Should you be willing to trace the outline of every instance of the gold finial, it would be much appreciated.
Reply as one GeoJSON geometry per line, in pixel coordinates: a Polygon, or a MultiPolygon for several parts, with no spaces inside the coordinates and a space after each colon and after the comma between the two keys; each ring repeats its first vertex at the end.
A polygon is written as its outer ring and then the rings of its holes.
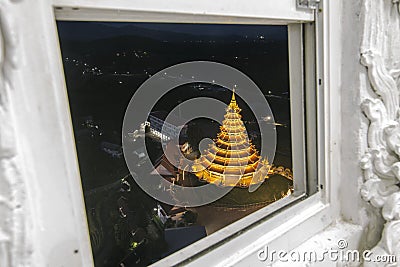
{"type": "Polygon", "coordinates": [[[241,111],[236,102],[235,95],[235,88],[233,88],[232,93],[232,97],[230,103],[228,107],[229,108],[235,111],[235,112],[239,112],[241,111]]]}
{"type": "Polygon", "coordinates": [[[235,88],[233,88],[232,96],[231,101],[231,102],[235,102],[236,101],[235,98],[235,88]]]}

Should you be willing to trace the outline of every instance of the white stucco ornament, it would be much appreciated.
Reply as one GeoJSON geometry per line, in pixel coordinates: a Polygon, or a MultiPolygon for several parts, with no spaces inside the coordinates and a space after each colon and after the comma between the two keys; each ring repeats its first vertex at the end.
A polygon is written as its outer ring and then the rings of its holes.
{"type": "MultiPolygon", "coordinates": [[[[390,257],[395,256],[396,260],[400,258],[400,199],[400,191],[389,196],[382,209],[382,214],[385,220],[387,221],[385,225],[383,230],[381,239],[377,245],[371,250],[373,255],[387,256],[390,257]]],[[[364,262],[364,266],[382,266],[385,264],[372,261],[364,262]]],[[[391,263],[386,266],[398,266],[396,261],[391,263]]]]}
{"type": "Polygon", "coordinates": [[[17,266],[26,266],[28,263],[28,250],[26,246],[25,225],[24,185],[19,170],[19,165],[17,157],[17,147],[15,137],[15,131],[11,107],[10,92],[13,88],[14,74],[18,61],[18,43],[17,32],[11,16],[7,16],[12,10],[15,1],[0,1],[0,215],[0,267],[17,266]]]}
{"type": "MultiPolygon", "coordinates": [[[[364,27],[361,51],[361,63],[367,68],[369,81],[372,92],[366,88],[365,92],[366,96],[360,107],[369,121],[367,147],[361,159],[361,166],[364,171],[365,180],[361,190],[361,196],[375,207],[381,209],[382,216],[386,222],[379,243],[371,250],[378,255],[396,255],[400,260],[400,134],[400,107],[399,103],[400,83],[399,77],[400,71],[400,26],[399,1],[375,0],[365,0],[363,8],[364,16],[364,27]]],[[[371,262],[365,262],[363,266],[381,266],[371,262]]]]}

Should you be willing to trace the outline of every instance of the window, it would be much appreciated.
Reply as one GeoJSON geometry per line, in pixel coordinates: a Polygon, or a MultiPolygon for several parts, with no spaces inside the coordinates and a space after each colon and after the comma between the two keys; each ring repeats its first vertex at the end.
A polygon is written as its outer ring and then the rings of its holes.
{"type": "MultiPolygon", "coordinates": [[[[305,211],[311,207],[315,211],[309,214],[310,218],[317,214],[327,212],[324,197],[324,190],[316,190],[323,187],[325,177],[323,161],[317,159],[317,155],[324,155],[323,147],[323,132],[319,129],[323,126],[325,117],[316,115],[323,107],[324,95],[316,92],[314,81],[320,78],[322,85],[321,67],[320,63],[322,52],[319,48],[320,35],[318,31],[314,37],[314,26],[302,22],[313,21],[313,14],[308,11],[294,11],[292,3],[286,7],[282,4],[277,4],[273,12],[269,9],[260,15],[259,11],[252,8],[248,10],[243,10],[244,18],[235,16],[235,10],[228,10],[223,12],[219,10],[210,10],[210,14],[190,16],[190,8],[184,7],[178,16],[171,16],[171,11],[161,5],[154,9],[144,6],[140,8],[131,7],[121,8],[117,14],[110,6],[105,5],[100,9],[92,9],[89,4],[79,9],[69,6],[61,1],[56,6],[56,19],[63,20],[83,21],[81,20],[100,21],[105,23],[121,21],[141,21],[136,23],[159,23],[164,24],[174,22],[187,23],[200,22],[204,19],[210,18],[213,25],[229,22],[240,25],[246,24],[259,25],[281,25],[274,27],[286,29],[288,40],[288,58],[289,66],[291,122],[291,150],[294,175],[293,194],[284,199],[259,210],[249,216],[245,217],[210,236],[197,242],[196,249],[188,247],[162,260],[156,264],[174,264],[183,262],[190,257],[198,262],[205,258],[200,256],[207,253],[207,259],[212,260],[216,252],[225,251],[245,238],[250,242],[254,242],[268,229],[272,229],[282,223],[284,218],[291,222],[296,214],[289,216],[290,212],[294,210],[305,211]],[[293,85],[298,85],[297,91],[293,85]],[[221,16],[214,16],[213,12],[221,16]]],[[[121,156],[121,149],[112,142],[101,141],[100,145],[105,154],[116,157],[121,156]]],[[[94,118],[82,118],[81,124],[89,130],[89,135],[102,133],[92,128],[99,127],[94,118]]],[[[66,79],[74,125],[77,125],[77,119],[74,114],[70,83],[68,79],[68,70],[65,66],[66,79]]],[[[94,65],[89,70],[85,68],[82,72],[90,71],[93,77],[104,71],[99,67],[94,65]]],[[[127,216],[124,201],[122,198],[118,203],[121,217],[127,216]]],[[[203,83],[194,83],[189,86],[196,88],[211,86],[203,83]]],[[[122,190],[129,190],[131,183],[122,181],[122,190]]],[[[86,210],[87,217],[92,216],[91,211],[96,215],[97,210],[86,210]]],[[[82,183],[85,170],[80,164],[82,183]]],[[[303,218],[299,224],[310,223],[307,218],[303,218]]],[[[160,139],[167,139],[165,132],[161,132],[160,139]]],[[[264,241],[274,239],[266,233],[264,241]]],[[[293,243],[300,242],[306,237],[299,237],[293,243]]],[[[290,228],[281,233],[290,235],[290,228]]],[[[139,159],[142,151],[137,151],[136,155],[139,159]]],[[[118,80],[119,84],[123,85],[125,81],[118,80]]],[[[90,63],[79,60],[79,64],[90,63]]],[[[78,146],[78,156],[81,163],[80,153],[78,146]]],[[[278,129],[278,147],[280,137],[278,129]]],[[[70,60],[77,60],[69,55],[70,60]]],[[[138,245],[132,243],[133,249],[138,245]]],[[[222,87],[222,91],[230,88],[222,87]]],[[[151,127],[151,117],[148,121],[151,127]]],[[[321,229],[321,224],[315,230],[321,229]]],[[[313,231],[307,231],[308,236],[313,231]]],[[[62,46],[64,40],[60,38],[62,46]]],[[[63,60],[67,59],[63,53],[63,60]]],[[[89,108],[81,105],[80,108],[89,108]]],[[[238,102],[240,106],[240,96],[238,102]]]]}
{"type": "Polygon", "coordinates": [[[95,263],[100,266],[106,261],[114,265],[122,261],[149,263],[174,252],[181,247],[213,233],[225,226],[292,193],[293,187],[290,106],[288,43],[288,26],[195,24],[78,22],[59,22],[58,26],[76,142],[95,263]],[[210,83],[196,82],[193,76],[180,69],[180,61],[200,65],[209,60],[206,66],[211,67],[218,62],[243,71],[258,85],[265,99],[253,98],[250,103],[240,98],[240,91],[252,89],[235,84],[242,82],[235,74],[226,80],[236,92],[220,85],[225,73],[217,72],[210,77],[210,83]],[[211,185],[198,193],[202,201],[200,206],[196,203],[149,198],[138,184],[140,180],[153,181],[158,173],[170,182],[157,184],[155,194],[162,185],[161,193],[178,198],[170,183],[187,187],[211,185]],[[141,85],[151,79],[160,79],[164,85],[167,80],[180,85],[167,92],[157,100],[152,85],[144,88],[149,94],[137,104],[129,102],[141,85]],[[174,148],[174,137],[179,137],[178,143],[182,154],[195,166],[173,164],[178,158],[168,157],[174,148]],[[129,112],[136,117],[144,101],[153,106],[147,119],[137,120],[136,128],[129,112]],[[221,186],[223,197],[217,195],[206,201],[204,191],[218,190],[221,186]],[[199,147],[204,138],[216,138],[211,148],[199,147]],[[218,99],[223,102],[211,109],[204,98],[218,99]],[[260,154],[262,141],[267,151],[276,149],[264,158],[260,154]],[[213,164],[200,171],[195,170],[211,160],[213,164]],[[159,227],[153,238],[150,231],[154,225],[159,227]],[[165,122],[166,117],[174,111],[171,123],[165,122]],[[261,173],[263,168],[268,172],[256,179],[257,172],[261,173]],[[237,110],[228,111],[223,119],[228,104],[237,110]],[[176,75],[169,67],[178,65],[176,75]],[[261,135],[260,124],[264,124],[264,136],[261,135]],[[126,132],[122,131],[125,114],[126,132]],[[137,139],[145,139],[143,147],[137,139]],[[254,191],[247,190],[250,186],[257,187],[254,191]],[[216,120],[208,120],[201,116],[207,116],[216,120]],[[238,148],[229,149],[227,143],[238,148]],[[133,178],[130,171],[140,177],[133,178]],[[136,203],[146,203],[145,208],[136,203]],[[190,105],[181,105],[190,100],[190,105]],[[185,116],[190,116],[190,121],[185,120],[185,116]],[[159,247],[154,244],[165,244],[159,247]]]}

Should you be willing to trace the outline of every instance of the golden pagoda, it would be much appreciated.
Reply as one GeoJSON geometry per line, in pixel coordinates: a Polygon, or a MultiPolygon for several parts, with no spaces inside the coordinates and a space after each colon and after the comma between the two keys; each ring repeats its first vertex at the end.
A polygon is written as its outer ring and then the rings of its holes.
{"type": "Polygon", "coordinates": [[[258,184],[263,182],[268,176],[269,171],[271,167],[266,159],[262,160],[257,150],[247,135],[246,129],[240,115],[241,110],[237,104],[234,89],[231,100],[226,110],[220,131],[214,141],[198,160],[196,160],[192,167],[192,171],[198,178],[214,184],[225,186],[231,186],[248,187],[252,184],[258,184]]]}

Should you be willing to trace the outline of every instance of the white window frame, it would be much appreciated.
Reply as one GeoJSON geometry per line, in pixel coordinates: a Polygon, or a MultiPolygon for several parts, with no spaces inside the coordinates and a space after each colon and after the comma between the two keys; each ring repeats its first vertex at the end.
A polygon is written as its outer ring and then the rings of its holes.
{"type": "MultiPolygon", "coordinates": [[[[49,122],[54,131],[40,133],[42,138],[48,138],[55,141],[54,147],[58,152],[58,158],[52,158],[52,163],[56,164],[61,180],[45,188],[38,188],[37,195],[52,195],[56,204],[68,210],[72,217],[66,219],[61,213],[45,214],[41,213],[44,228],[59,228],[65,225],[64,233],[58,233],[47,238],[45,248],[49,254],[61,241],[74,240],[65,248],[65,253],[73,248],[80,252],[70,258],[66,256],[52,260],[48,263],[53,266],[72,262],[81,266],[93,265],[92,257],[77,159],[57,32],[55,15],[73,20],[84,17],[90,20],[127,21],[192,22],[254,24],[276,24],[305,23],[314,21],[314,11],[305,9],[296,9],[295,0],[267,0],[263,1],[249,0],[245,2],[237,0],[199,1],[172,0],[167,2],[159,0],[140,1],[114,0],[48,0],[40,2],[36,18],[42,18],[33,30],[46,36],[40,45],[47,49],[47,54],[39,55],[25,55],[25,63],[31,64],[40,59],[46,71],[51,70],[51,76],[33,75],[30,68],[23,68],[21,72],[29,76],[29,81],[36,85],[47,85],[40,79],[44,79],[52,86],[47,88],[49,95],[32,96],[31,101],[37,105],[55,111],[41,118],[49,122]],[[56,139],[54,133],[60,134],[56,139]],[[55,195],[55,191],[62,192],[55,195]]],[[[267,244],[277,249],[291,250],[329,225],[339,216],[339,202],[331,197],[333,192],[338,189],[338,184],[333,178],[339,175],[339,162],[330,161],[339,155],[339,130],[335,126],[335,121],[340,121],[340,112],[336,112],[340,102],[338,87],[334,80],[339,74],[330,67],[334,62],[334,34],[331,30],[334,20],[330,12],[338,9],[336,4],[323,0],[316,19],[318,23],[316,43],[306,43],[303,49],[311,51],[315,46],[318,59],[315,70],[316,75],[307,73],[299,77],[291,77],[291,82],[295,79],[306,81],[306,98],[308,91],[316,90],[317,107],[307,111],[306,119],[316,115],[318,127],[314,137],[319,145],[317,151],[308,153],[317,155],[320,163],[314,171],[318,173],[320,190],[305,199],[301,196],[293,196],[274,203],[244,218],[154,264],[167,267],[182,263],[203,266],[221,266],[234,265],[249,256],[257,260],[256,252],[267,244]],[[295,197],[297,202],[276,213],[274,211],[292,201],[295,197]],[[261,219],[257,222],[253,222],[256,217],[261,219]],[[242,227],[251,224],[249,228],[242,227]]],[[[28,156],[28,160],[36,166],[44,168],[49,164],[43,161],[44,157],[28,156]]],[[[38,185],[51,183],[51,177],[43,172],[43,177],[37,172],[38,185]]],[[[26,144],[33,151],[38,150],[35,145],[26,144]]],[[[302,46],[290,48],[290,51],[301,50],[302,46]]],[[[52,210],[45,204],[41,204],[43,210],[52,210]]],[[[23,85],[27,88],[33,87],[25,81],[23,85]]],[[[65,255],[63,251],[57,253],[65,255]]]]}

